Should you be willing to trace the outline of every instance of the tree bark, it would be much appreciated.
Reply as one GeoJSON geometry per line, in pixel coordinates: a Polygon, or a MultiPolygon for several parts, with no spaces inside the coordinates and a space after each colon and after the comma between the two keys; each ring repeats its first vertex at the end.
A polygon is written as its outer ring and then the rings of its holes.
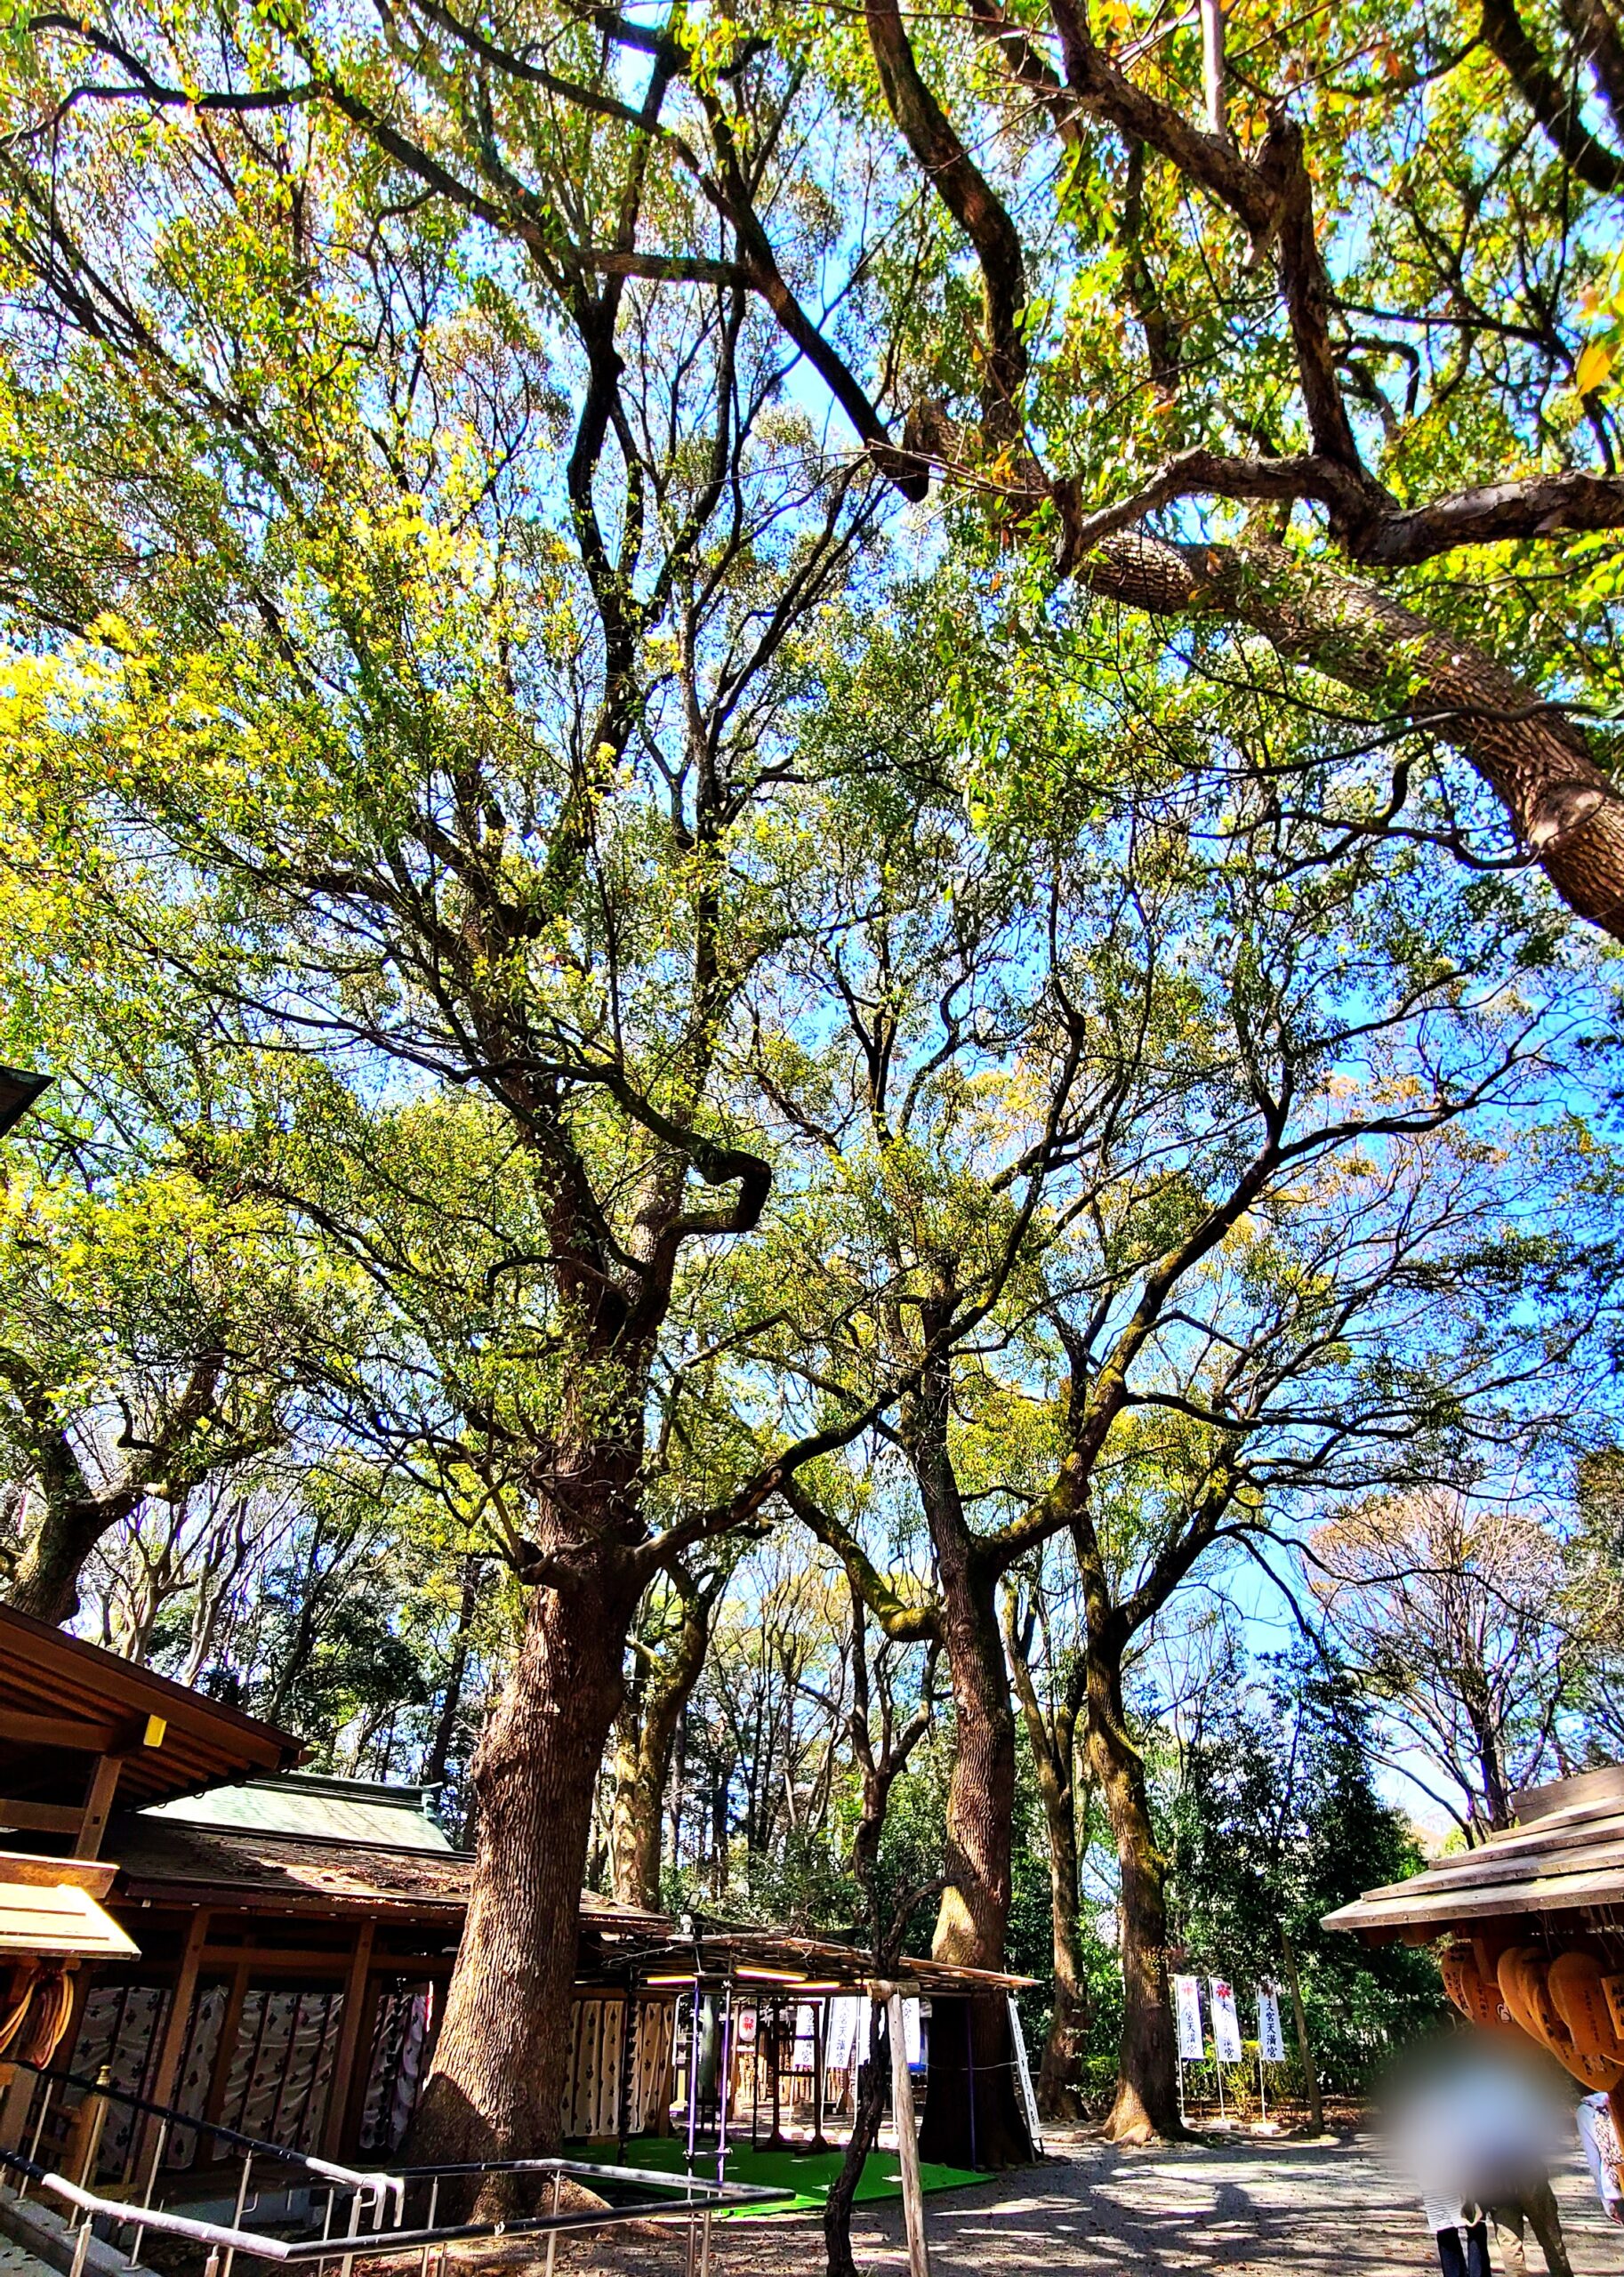
{"type": "MultiPolygon", "coordinates": [[[[624,1643],[642,1586],[630,1559],[602,1531],[574,1551],[568,1580],[534,1590],[519,1659],[480,1738],[470,1769],[479,1819],[471,1895],[441,2031],[412,2140],[413,2159],[427,2163],[527,2156],[554,2149],[560,2138],[581,1895],[597,1775],[622,1697],[624,1643]]],[[[482,2201],[499,2210],[509,2193],[494,2189],[482,2201]]]]}
{"type": "Polygon", "coordinates": [[[1075,563],[1076,575],[1090,590],[1157,616],[1216,616],[1251,626],[1280,649],[1353,690],[1383,698],[1462,753],[1500,801],[1519,834],[1568,906],[1616,937],[1624,938],[1624,799],[1593,757],[1581,730],[1469,640],[1432,624],[1375,588],[1302,562],[1281,546],[1257,540],[1241,545],[1178,545],[1125,531],[1110,537],[1075,563]]]}
{"type": "Polygon", "coordinates": [[[715,1597],[704,1596],[686,1572],[671,1575],[681,1609],[679,1626],[666,1649],[635,1679],[617,1720],[614,1769],[615,1786],[610,1844],[613,1895],[623,1903],[655,1911],[659,1905],[663,1803],[679,1730],[687,1705],[703,1670],[710,1634],[709,1615],[715,1597]]]}
{"type": "Polygon", "coordinates": [[[1080,1678],[1086,1670],[1086,1656],[1077,1655],[1078,1671],[1053,1707],[1051,1722],[1038,1696],[1028,1658],[1029,1642],[1022,1642],[1012,1612],[1005,1634],[1010,1670],[1026,1726],[1045,1819],[1051,1895],[1053,2004],[1035,2088],[1041,2116],[1067,2122],[1083,2112],[1078,2082],[1086,2054],[1091,2008],[1081,1959],[1080,1853],[1075,1772],[1076,1721],[1083,1702],[1080,1678]]]}
{"type": "Polygon", "coordinates": [[[460,1713],[470,1653],[470,1642],[484,1573],[479,1558],[471,1555],[465,1558],[456,1629],[439,1712],[421,1777],[424,1787],[438,1787],[444,1783],[460,1713]]]}
{"type": "Polygon", "coordinates": [[[1135,2144],[1183,2133],[1178,2105],[1177,2063],[1167,1966],[1166,1863],[1155,1840],[1142,1757],[1127,1727],[1120,1655],[1090,1640],[1088,1688],[1088,1742],[1091,1767],[1103,1796],[1117,1848],[1121,1882],[1124,2010],[1116,2095],[1104,2130],[1107,2140],[1135,2144]]]}
{"type": "MultiPolygon", "coordinates": [[[[946,1811],[945,1887],[932,1943],[933,1958],[975,1968],[1002,1968],[1011,1893],[1011,1849],[1015,1788],[1015,1723],[997,1605],[998,1565],[983,1553],[966,1518],[947,1444],[950,1364],[945,1357],[927,1364],[917,1395],[905,1403],[903,1428],[935,1549],[940,1603],[940,1638],[947,1658],[955,1708],[955,1750],[946,1811]]],[[[1017,2085],[1005,1997],[996,1994],[960,2002],[937,2002],[930,2039],[928,2092],[921,2140],[921,2157],[950,2164],[999,2168],[1025,2161],[1032,2152],[1017,2085]]]]}
{"type": "Polygon", "coordinates": [[[79,1607],[78,1583],[83,1566],[102,1536],[140,1497],[118,1498],[113,1506],[99,1501],[71,1503],[41,1497],[41,1515],[18,1560],[7,1601],[14,1610],[57,1626],[73,1618],[79,1607]]]}

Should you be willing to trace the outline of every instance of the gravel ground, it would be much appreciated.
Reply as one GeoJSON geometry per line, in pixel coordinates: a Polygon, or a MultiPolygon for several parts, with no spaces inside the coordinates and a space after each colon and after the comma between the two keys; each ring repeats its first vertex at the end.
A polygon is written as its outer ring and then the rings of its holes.
{"type": "MultiPolygon", "coordinates": [[[[1057,2146],[1041,2166],[927,2201],[928,2234],[933,2271],[944,2277],[1002,2277],[1002,2273],[1076,2273],[1081,2277],[1120,2277],[1120,2273],[1283,2272],[1293,2277],[1387,2277],[1389,2273],[1436,2273],[1436,2257],[1419,2210],[1387,2177],[1369,2140],[1356,2136],[1307,2142],[1218,2136],[1200,2145],[1123,2152],[1084,2135],[1057,2146]]],[[[716,2224],[711,2277],[814,2277],[822,2268],[821,2230],[815,2217],[716,2224]]],[[[1576,2277],[1624,2277],[1624,2232],[1604,2224],[1576,2149],[1572,2169],[1556,2184],[1576,2277]]],[[[583,2241],[559,2251],[558,2277],[681,2277],[681,2244],[647,2234],[617,2247],[583,2241]]],[[[857,2208],[853,2244],[864,2277],[891,2277],[906,2268],[899,2205],[857,2208]]],[[[1542,2257],[1530,2240],[1530,2272],[1542,2270],[1542,2257]]]]}

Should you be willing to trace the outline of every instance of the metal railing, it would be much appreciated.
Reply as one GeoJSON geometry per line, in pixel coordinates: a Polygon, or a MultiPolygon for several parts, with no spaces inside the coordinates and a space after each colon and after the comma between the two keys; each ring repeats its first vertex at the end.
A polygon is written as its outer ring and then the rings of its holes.
{"type": "MultiPolygon", "coordinates": [[[[27,2152],[0,2150],[0,2169],[18,2177],[16,2196],[25,2200],[31,2189],[60,2203],[76,2238],[71,2277],[83,2277],[92,2237],[101,2224],[114,2244],[128,2230],[127,2269],[136,2270],[142,2236],[148,2231],[193,2242],[205,2255],[202,2277],[229,2277],[237,2257],[283,2265],[340,2265],[340,2277],[350,2277],[357,2255],[419,2257],[419,2277],[444,2277],[448,2247],[481,2239],[546,2237],[545,2277],[553,2277],[559,2238],[637,2222],[687,2225],[686,2277],[710,2277],[712,2220],[717,2211],[782,2203],[792,2192],[557,2157],[405,2167],[394,2172],[353,2168],[260,2140],[98,2081],[24,2064],[48,2082],[27,2152]],[[205,2221],[154,2203],[168,2132],[178,2126],[222,2139],[244,2152],[230,2223],[205,2221]],[[156,2136],[141,2202],[102,2195],[88,2185],[107,2104],[115,2102],[156,2122],[156,2136]],[[283,2237],[245,2227],[254,2169],[274,2164],[293,2168],[326,2197],[321,2233],[283,2237]],[[552,2186],[550,2210],[490,2220],[439,2221],[439,2201],[446,2180],[470,2184],[504,2175],[552,2186]],[[100,2100],[80,2146],[78,2178],[54,2171],[36,2156],[52,2089],[58,2085],[79,2088],[100,2100]],[[646,2193],[633,2202],[565,2209],[560,2202],[566,2176],[646,2193]],[[406,2226],[406,2194],[422,2185],[428,2201],[422,2223],[406,2226]]],[[[290,2208],[285,2224],[298,2225],[290,2208]]]]}
{"type": "MultiPolygon", "coordinates": [[[[110,2084],[105,2076],[95,2079],[12,2057],[14,2068],[33,2072],[44,2089],[32,2120],[26,2164],[42,2174],[49,2170],[40,2162],[41,2140],[58,2090],[77,2089],[92,2106],[92,2117],[77,2150],[75,2187],[86,2188],[95,2175],[108,2106],[115,2103],[133,2116],[152,2121],[152,2137],[139,2206],[150,2209],[164,2175],[165,2152],[173,2134],[182,2131],[206,2137],[243,2155],[234,2218],[240,2227],[247,2207],[253,2168],[269,2162],[290,2168],[327,2191],[329,2222],[338,2192],[350,2192],[350,2232],[381,2225],[385,2199],[393,2196],[397,2225],[403,2222],[405,2185],[402,2177],[374,2169],[356,2169],[290,2147],[277,2145],[110,2084]]],[[[130,2166],[139,2162],[142,2148],[137,2130],[132,2129],[130,2166]]],[[[132,2220],[135,2209],[129,2206],[125,2220],[132,2220]]],[[[18,2195],[27,2197],[26,2177],[18,2195]]]]}

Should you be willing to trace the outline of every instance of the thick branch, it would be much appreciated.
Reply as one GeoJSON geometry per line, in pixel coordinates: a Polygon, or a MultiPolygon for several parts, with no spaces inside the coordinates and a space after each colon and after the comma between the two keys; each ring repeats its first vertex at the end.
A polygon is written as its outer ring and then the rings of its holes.
{"type": "Polygon", "coordinates": [[[1515,0],[1483,0],[1482,20],[1483,38],[1508,74],[1532,113],[1575,175],[1592,189],[1612,194],[1624,188],[1624,157],[1614,153],[1595,137],[1582,121],[1582,97],[1577,87],[1564,86],[1549,68],[1517,11],[1515,0]]]}
{"type": "Polygon", "coordinates": [[[1401,702],[1467,759],[1500,800],[1520,834],[1570,908],[1624,939],[1624,801],[1590,755],[1581,733],[1556,708],[1532,694],[1483,652],[1371,588],[1315,568],[1279,546],[1255,540],[1243,546],[1181,546],[1125,532],[1091,551],[1076,572],[1090,590],[1154,614],[1218,616],[1252,626],[1281,649],[1352,689],[1401,702]]]}
{"type": "Polygon", "coordinates": [[[1028,361],[1019,324],[1026,293],[1020,237],[1001,202],[969,157],[957,132],[922,78],[896,0],[869,0],[865,12],[871,47],[888,105],[915,157],[973,246],[982,270],[988,337],[985,414],[991,440],[1007,440],[1017,430],[1015,407],[1028,361]]]}

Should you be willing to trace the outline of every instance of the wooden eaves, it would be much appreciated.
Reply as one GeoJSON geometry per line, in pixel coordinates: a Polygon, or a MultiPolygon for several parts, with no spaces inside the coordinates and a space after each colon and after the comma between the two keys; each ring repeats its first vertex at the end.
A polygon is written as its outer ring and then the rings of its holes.
{"type": "Polygon", "coordinates": [[[1624,1911],[1624,1766],[1614,1765],[1518,1795],[1515,1823],[1469,1850],[1439,1858],[1406,1881],[1376,1887],[1324,1918],[1323,1927],[1357,1933],[1370,1941],[1427,1942],[1457,1929],[1466,1934],[1489,1921],[1569,1915],[1596,1927],[1624,1911]]]}
{"type": "Polygon", "coordinates": [[[290,1770],[307,1752],[293,1735],[10,1608],[0,1606],[0,1827],[63,1838],[77,1857],[97,1856],[115,1801],[128,1806],[186,1795],[260,1771],[290,1770]]]}

